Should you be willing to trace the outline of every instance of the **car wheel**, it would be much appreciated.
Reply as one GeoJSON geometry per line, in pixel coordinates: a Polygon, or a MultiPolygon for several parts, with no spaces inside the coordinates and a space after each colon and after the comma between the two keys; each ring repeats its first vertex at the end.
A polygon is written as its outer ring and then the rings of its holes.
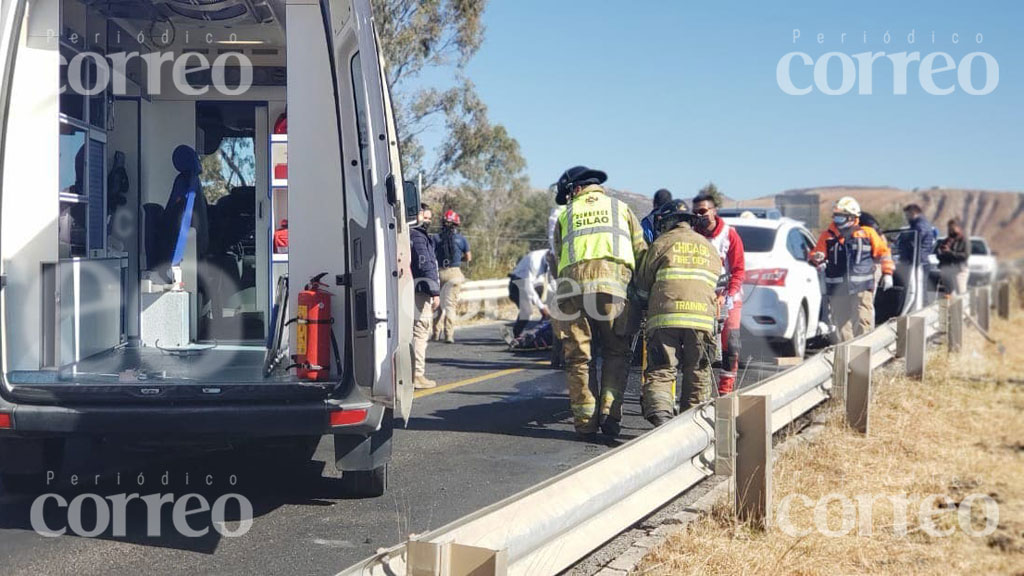
{"type": "Polygon", "coordinates": [[[788,356],[803,358],[806,352],[807,334],[807,311],[802,305],[798,313],[792,337],[785,343],[784,350],[788,356]]]}
{"type": "Polygon", "coordinates": [[[353,498],[372,498],[381,496],[387,491],[388,469],[388,463],[373,469],[361,471],[348,471],[344,472],[341,479],[345,496],[353,498]]]}

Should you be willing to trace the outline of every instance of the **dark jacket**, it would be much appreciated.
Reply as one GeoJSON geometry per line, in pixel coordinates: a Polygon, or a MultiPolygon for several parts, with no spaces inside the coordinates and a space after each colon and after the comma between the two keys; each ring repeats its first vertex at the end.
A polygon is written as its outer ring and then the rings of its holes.
{"type": "Polygon", "coordinates": [[[917,252],[917,262],[919,266],[928,266],[928,256],[934,252],[935,246],[935,240],[931,223],[924,216],[920,216],[909,222],[910,228],[917,232],[917,242],[915,243],[912,236],[908,236],[905,241],[901,242],[898,248],[898,252],[901,262],[908,263],[914,258],[915,249],[917,252]]]}
{"type": "Polygon", "coordinates": [[[410,228],[411,252],[411,269],[415,283],[415,289],[417,293],[424,293],[433,296],[439,296],[439,285],[438,267],[435,254],[434,242],[424,228],[419,226],[410,228]]]}
{"type": "Polygon", "coordinates": [[[940,243],[937,255],[940,267],[955,266],[960,266],[966,263],[969,257],[969,246],[967,238],[963,236],[955,237],[950,235],[940,243]]]}

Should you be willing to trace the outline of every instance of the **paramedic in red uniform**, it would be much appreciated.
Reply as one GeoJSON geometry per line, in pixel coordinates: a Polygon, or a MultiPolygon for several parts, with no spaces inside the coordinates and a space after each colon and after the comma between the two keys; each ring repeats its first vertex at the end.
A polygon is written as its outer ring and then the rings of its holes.
{"type": "Polygon", "coordinates": [[[740,327],[742,308],[742,288],[745,277],[745,260],[743,243],[737,231],[718,218],[716,201],[713,196],[701,194],[693,199],[692,207],[695,218],[694,229],[706,237],[718,252],[722,260],[724,275],[728,278],[725,287],[718,290],[718,301],[723,313],[727,314],[724,328],[721,336],[722,362],[718,385],[719,394],[724,395],[733,391],[738,368],[741,347],[740,336],[740,327]]]}

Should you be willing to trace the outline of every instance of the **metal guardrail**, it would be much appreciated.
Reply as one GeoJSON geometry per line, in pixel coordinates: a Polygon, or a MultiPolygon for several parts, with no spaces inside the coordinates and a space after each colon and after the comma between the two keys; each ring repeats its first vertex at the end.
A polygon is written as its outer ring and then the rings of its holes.
{"type": "Polygon", "coordinates": [[[508,290],[509,278],[474,281],[464,282],[460,290],[459,297],[459,303],[491,301],[500,301],[508,298],[508,290]]]}
{"type": "MultiPolygon", "coordinates": [[[[552,574],[562,572],[611,539],[713,473],[715,412],[713,401],[684,412],[665,425],[585,463],[515,495],[399,545],[389,548],[342,571],[339,576],[372,575],[423,575],[465,573],[466,565],[456,569],[451,551],[458,547],[475,562],[481,562],[480,549],[496,553],[490,558],[510,574],[552,574]]],[[[836,347],[828,349],[740,393],[771,396],[773,432],[781,430],[831,396],[836,347]]],[[[896,357],[897,323],[895,319],[848,343],[872,348],[872,370],[896,357]]],[[[940,306],[938,302],[909,316],[925,319],[925,339],[931,339],[940,329],[940,306]]]]}

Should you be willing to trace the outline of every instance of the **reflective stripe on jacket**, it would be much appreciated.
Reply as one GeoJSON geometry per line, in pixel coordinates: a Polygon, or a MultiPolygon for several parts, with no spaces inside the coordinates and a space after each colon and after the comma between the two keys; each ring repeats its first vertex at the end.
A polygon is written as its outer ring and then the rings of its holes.
{"type": "Polygon", "coordinates": [[[635,260],[631,232],[629,207],[619,200],[607,196],[599,186],[589,186],[569,203],[566,210],[559,217],[560,228],[562,232],[560,246],[561,250],[558,267],[559,273],[571,265],[590,260],[612,260],[622,263],[631,269],[635,267],[635,260]]]}
{"type": "Polygon", "coordinates": [[[716,285],[723,269],[722,261],[716,250],[706,238],[694,231],[688,224],[680,223],[674,228],[660,235],[651,246],[636,273],[635,280],[639,295],[649,299],[647,326],[648,330],[663,328],[686,328],[713,333],[717,311],[716,285]]]}
{"type": "Polygon", "coordinates": [[[887,242],[870,227],[862,227],[856,223],[848,235],[844,235],[833,223],[819,238],[815,251],[825,256],[825,278],[827,294],[832,295],[840,291],[841,286],[850,294],[875,290],[874,267],[876,263],[880,265],[883,273],[891,275],[895,269],[887,242]]]}

